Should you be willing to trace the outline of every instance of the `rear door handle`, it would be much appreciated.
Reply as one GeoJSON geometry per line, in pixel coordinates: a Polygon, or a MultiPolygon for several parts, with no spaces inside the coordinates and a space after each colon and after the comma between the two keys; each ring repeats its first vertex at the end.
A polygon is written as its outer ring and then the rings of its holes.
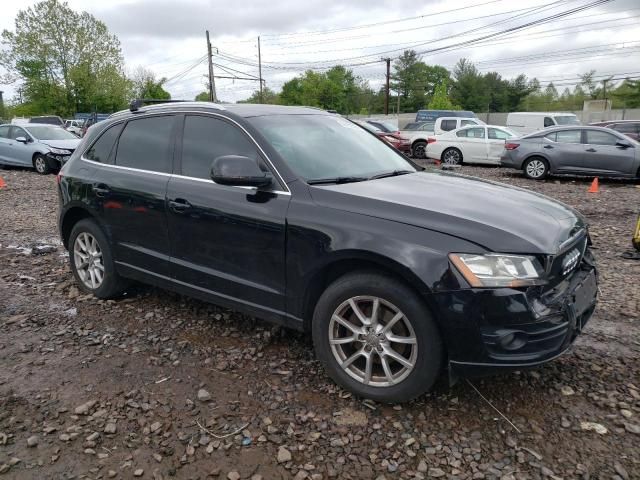
{"type": "Polygon", "coordinates": [[[549,149],[553,149],[554,147],[550,145],[546,145],[542,148],[549,149]]]}
{"type": "Polygon", "coordinates": [[[586,149],[586,152],[597,152],[597,150],[592,148],[588,148],[590,149],[586,149]]]}
{"type": "Polygon", "coordinates": [[[104,197],[108,195],[110,191],[110,190],[106,185],[102,184],[96,184],[98,185],[94,185],[92,189],[96,196],[100,197],[104,197]]]}
{"type": "Polygon", "coordinates": [[[186,200],[185,199],[177,198],[178,199],[168,201],[170,209],[176,213],[182,213],[186,211],[191,208],[192,205],[186,200]]]}

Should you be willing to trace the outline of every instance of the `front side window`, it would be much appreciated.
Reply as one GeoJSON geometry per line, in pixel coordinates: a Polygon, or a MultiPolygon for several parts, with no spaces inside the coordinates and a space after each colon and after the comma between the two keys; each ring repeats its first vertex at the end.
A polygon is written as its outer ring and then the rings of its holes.
{"type": "Polygon", "coordinates": [[[174,122],[174,116],[156,116],[131,120],[126,124],[118,142],[115,164],[120,166],[165,173],[172,172],[172,159],[170,153],[171,134],[174,122]]]}
{"type": "Polygon", "coordinates": [[[586,130],[586,144],[597,145],[608,145],[615,146],[620,139],[614,135],[606,132],[591,130],[586,130]]]}
{"type": "Polygon", "coordinates": [[[303,114],[299,115],[270,115],[248,118],[249,122],[260,132],[294,172],[306,181],[342,177],[369,177],[373,175],[399,170],[413,172],[417,170],[404,157],[387,144],[346,119],[336,116],[316,114],[303,114]]]}
{"type": "Polygon", "coordinates": [[[90,160],[102,163],[111,164],[113,163],[113,158],[112,154],[116,142],[124,124],[120,123],[107,129],[87,151],[84,156],[90,160]]]}
{"type": "Polygon", "coordinates": [[[20,137],[23,137],[28,139],[29,137],[25,131],[25,130],[19,127],[17,127],[13,126],[9,134],[9,138],[13,140],[15,140],[20,137]]]}
{"type": "Polygon", "coordinates": [[[204,116],[188,115],[185,120],[182,153],[182,166],[181,175],[205,179],[210,179],[210,171],[214,160],[220,156],[233,155],[245,156],[257,160],[259,159],[258,149],[253,141],[238,127],[221,119],[204,116]]]}
{"type": "Polygon", "coordinates": [[[445,131],[449,131],[454,130],[457,126],[457,120],[445,120],[441,121],[441,129],[445,131]]]}

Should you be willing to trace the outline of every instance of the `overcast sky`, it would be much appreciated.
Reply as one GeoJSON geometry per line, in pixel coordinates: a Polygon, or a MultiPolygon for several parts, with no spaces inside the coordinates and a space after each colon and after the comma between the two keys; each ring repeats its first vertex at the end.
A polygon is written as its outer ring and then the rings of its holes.
{"type": "MultiPolygon", "coordinates": [[[[382,56],[396,57],[406,48],[427,51],[477,38],[588,4],[592,0],[459,0],[455,1],[375,0],[247,0],[240,1],[198,0],[70,0],[68,5],[77,10],[86,10],[102,21],[120,40],[128,71],[141,65],[170,80],[165,87],[176,98],[192,98],[205,87],[207,68],[205,30],[210,29],[213,44],[220,54],[214,57],[216,75],[257,76],[257,35],[261,36],[263,73],[267,86],[279,91],[283,83],[310,67],[319,69],[339,63],[347,65],[377,89],[384,81],[385,62],[378,61],[382,56]]],[[[463,46],[451,51],[425,53],[424,62],[451,68],[461,56],[472,59],[481,71],[496,71],[508,79],[522,73],[545,82],[554,81],[560,90],[575,85],[578,74],[594,69],[600,75],[640,77],[640,2],[636,0],[613,0],[604,5],[538,26],[484,41],[482,45],[463,46]]],[[[221,101],[234,101],[248,97],[258,84],[254,81],[218,79],[215,84],[221,101]]],[[[15,2],[3,1],[0,29],[12,29],[17,11],[37,2],[30,0],[15,2]]],[[[15,85],[0,85],[8,100],[15,94],[15,85]]]]}

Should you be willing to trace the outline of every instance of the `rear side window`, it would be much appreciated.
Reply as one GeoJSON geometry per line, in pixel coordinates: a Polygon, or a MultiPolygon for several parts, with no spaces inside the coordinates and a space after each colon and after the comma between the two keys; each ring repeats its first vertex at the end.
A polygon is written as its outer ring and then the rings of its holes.
{"type": "Polygon", "coordinates": [[[454,130],[457,126],[457,120],[443,120],[441,123],[441,129],[445,131],[449,131],[454,130]]]}
{"type": "Polygon", "coordinates": [[[182,175],[197,178],[210,179],[210,171],[214,159],[220,156],[229,155],[236,155],[245,156],[256,160],[259,158],[257,148],[254,142],[245,135],[240,128],[221,119],[204,116],[188,115],[185,119],[182,153],[182,175]]]}
{"type": "Polygon", "coordinates": [[[622,124],[614,124],[609,127],[621,133],[632,133],[634,134],[639,132],[640,130],[640,123],[626,123],[622,124]]]}
{"type": "Polygon", "coordinates": [[[456,133],[457,137],[478,138],[482,139],[485,138],[485,129],[483,128],[467,128],[456,133]]]}
{"type": "Polygon", "coordinates": [[[586,130],[586,144],[597,145],[615,145],[620,140],[614,135],[606,132],[591,130],[586,130]]]}
{"type": "Polygon", "coordinates": [[[108,164],[113,164],[113,154],[115,144],[122,129],[124,124],[120,123],[109,128],[101,135],[85,153],[84,157],[93,161],[108,164]]]}
{"type": "Polygon", "coordinates": [[[9,136],[9,126],[4,126],[0,127],[0,138],[8,138],[9,136]]]}
{"type": "Polygon", "coordinates": [[[131,120],[126,124],[118,142],[115,165],[163,173],[170,173],[172,169],[172,157],[170,153],[171,135],[174,122],[174,116],[158,116],[131,120]]]}
{"type": "Polygon", "coordinates": [[[546,135],[548,139],[558,143],[570,143],[577,144],[581,142],[581,131],[577,130],[567,130],[563,131],[560,131],[546,135]]]}

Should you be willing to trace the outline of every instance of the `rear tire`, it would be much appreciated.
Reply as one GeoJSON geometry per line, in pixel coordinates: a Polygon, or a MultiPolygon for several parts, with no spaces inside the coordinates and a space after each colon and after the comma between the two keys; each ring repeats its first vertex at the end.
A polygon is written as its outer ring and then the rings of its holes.
{"type": "Polygon", "coordinates": [[[42,175],[46,175],[51,173],[52,169],[47,158],[45,156],[40,154],[36,154],[33,159],[33,164],[36,172],[42,175]]]}
{"type": "Polygon", "coordinates": [[[434,385],[441,371],[443,349],[440,335],[427,307],[419,297],[407,286],[395,279],[376,272],[356,272],[342,277],[331,284],[320,297],[313,314],[312,333],[316,355],[329,375],[335,382],[359,396],[387,403],[408,401],[427,391],[434,385]]]}
{"type": "Polygon", "coordinates": [[[447,148],[442,154],[441,158],[443,164],[454,165],[461,165],[463,162],[463,157],[461,151],[456,148],[447,148]]]}
{"type": "Polygon", "coordinates": [[[69,255],[72,272],[79,287],[83,292],[92,294],[101,299],[110,299],[118,296],[124,291],[129,283],[120,277],[116,271],[109,243],[101,228],[92,219],[83,219],[73,226],[69,239],[69,255]]]}
{"type": "Polygon", "coordinates": [[[523,171],[526,177],[532,179],[537,180],[541,180],[547,177],[549,171],[549,167],[548,163],[544,158],[540,157],[531,157],[525,161],[523,167],[523,171]]]}
{"type": "Polygon", "coordinates": [[[419,142],[415,142],[412,146],[412,155],[414,158],[418,158],[422,159],[426,158],[426,155],[427,143],[423,141],[417,141],[419,142]]]}

